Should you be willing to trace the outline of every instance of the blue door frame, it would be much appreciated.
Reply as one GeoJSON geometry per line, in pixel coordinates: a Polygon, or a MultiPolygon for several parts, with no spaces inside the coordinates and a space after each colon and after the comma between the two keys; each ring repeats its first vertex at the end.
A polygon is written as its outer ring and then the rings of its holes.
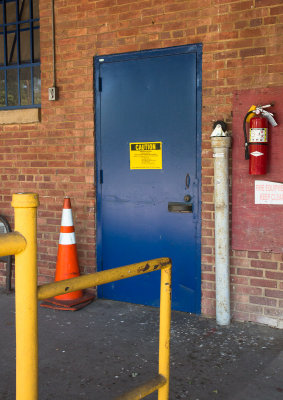
{"type": "MultiPolygon", "coordinates": [[[[193,279],[196,289],[193,295],[193,304],[191,308],[179,304],[178,299],[174,302],[173,298],[173,308],[179,310],[192,312],[197,314],[201,312],[201,218],[201,111],[201,98],[202,94],[201,79],[202,55],[202,44],[195,44],[191,45],[181,46],[162,49],[111,55],[101,56],[94,57],[95,73],[94,77],[95,85],[95,117],[96,139],[96,166],[97,170],[96,181],[96,205],[97,209],[96,220],[96,238],[97,260],[97,270],[115,267],[119,265],[103,265],[103,214],[102,210],[103,202],[103,185],[104,175],[103,171],[106,166],[101,164],[105,161],[102,150],[103,144],[102,132],[104,128],[104,123],[102,115],[103,108],[102,95],[104,84],[102,77],[102,64],[107,71],[107,63],[110,67],[116,63],[121,63],[130,61],[154,59],[167,56],[173,56],[192,55],[191,62],[194,66],[196,73],[194,89],[195,107],[194,121],[195,133],[195,171],[190,184],[192,188],[194,201],[192,219],[194,234],[194,240],[193,261],[196,266],[193,279]]],[[[100,286],[98,292],[99,297],[111,298],[123,301],[135,302],[143,304],[158,305],[154,300],[148,302],[138,297],[132,301],[131,296],[121,297],[119,293],[124,293],[126,287],[121,287],[120,292],[117,288],[117,298],[114,291],[114,297],[103,294],[104,287],[100,286]]],[[[184,285],[184,293],[191,291],[184,285]]],[[[166,252],[157,256],[169,256],[166,252]]],[[[120,239],[116,236],[118,248],[120,239]]],[[[131,261],[133,262],[144,261],[141,259],[131,261]]],[[[174,259],[173,261],[173,277],[174,275],[174,259]]],[[[112,89],[106,87],[106,90],[112,89]]]]}

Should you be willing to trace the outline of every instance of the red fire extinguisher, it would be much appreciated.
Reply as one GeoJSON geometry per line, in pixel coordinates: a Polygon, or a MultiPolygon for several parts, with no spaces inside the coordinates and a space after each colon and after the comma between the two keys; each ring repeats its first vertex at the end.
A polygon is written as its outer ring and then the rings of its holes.
{"type": "Polygon", "coordinates": [[[252,106],[249,111],[246,115],[244,119],[243,127],[245,140],[245,159],[249,159],[249,174],[254,175],[262,175],[267,173],[268,149],[268,121],[273,127],[278,126],[274,118],[273,119],[273,114],[264,109],[273,105],[269,104],[264,106],[252,106]],[[250,122],[249,136],[249,140],[247,137],[246,126],[246,122],[250,122]]]}

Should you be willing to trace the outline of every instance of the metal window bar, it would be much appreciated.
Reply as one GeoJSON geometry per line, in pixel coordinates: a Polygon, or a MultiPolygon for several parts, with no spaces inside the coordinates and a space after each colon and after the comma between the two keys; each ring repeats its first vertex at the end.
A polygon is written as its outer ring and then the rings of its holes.
{"type": "MultiPolygon", "coordinates": [[[[12,61],[14,51],[14,47],[16,46],[13,46],[16,41],[17,45],[17,61],[18,65],[21,64],[20,49],[20,41],[19,24],[16,24],[16,34],[14,38],[13,43],[11,50],[10,60],[12,61]]],[[[20,106],[21,102],[21,98],[20,79],[20,70],[18,67],[17,71],[18,85],[18,103],[20,106]]],[[[16,20],[17,22],[20,20],[19,9],[19,0],[16,0],[16,20]]],[[[24,0],[22,3],[23,7],[24,5],[24,0]]]]}
{"type": "MultiPolygon", "coordinates": [[[[19,28],[19,24],[17,23],[16,26],[16,34],[14,38],[11,50],[10,59],[9,63],[11,63],[13,54],[15,49],[15,45],[17,41],[19,44],[18,48],[17,46],[19,65],[20,63],[20,51],[19,53],[20,44],[19,39],[20,41],[19,28]]],[[[16,4],[17,22],[19,21],[21,20],[22,13],[24,8],[25,1],[23,0],[22,3],[20,13],[19,10],[19,0],[16,0],[16,4]]]]}
{"type": "MultiPolygon", "coordinates": [[[[7,66],[7,36],[6,17],[6,4],[5,0],[3,0],[2,6],[3,18],[3,35],[4,53],[4,66],[7,66]]],[[[5,101],[6,107],[8,104],[8,96],[7,77],[7,71],[5,68],[4,72],[5,86],[5,101]]]]}
{"type": "MultiPolygon", "coordinates": [[[[30,23],[30,19],[26,19],[28,20],[21,20],[17,21],[17,20],[13,22],[6,22],[6,25],[7,27],[17,25],[21,25],[26,23],[30,23]]],[[[39,18],[35,18],[34,17],[33,22],[39,22],[39,18]]],[[[30,27],[26,28],[21,28],[21,30],[30,30],[30,27]]],[[[12,33],[17,31],[13,30],[9,30],[8,33],[12,33]]],[[[39,27],[34,27],[34,29],[38,28],[39,27]]],[[[3,26],[3,24],[0,24],[0,26],[3,26]]],[[[1,0],[0,0],[0,4],[1,4],[1,0]]],[[[12,0],[15,1],[17,0],[12,0]]]]}
{"type": "Polygon", "coordinates": [[[158,390],[158,400],[169,400],[169,367],[170,345],[171,297],[171,272],[172,266],[170,258],[161,258],[94,273],[37,287],[37,252],[36,247],[37,229],[36,214],[39,203],[37,194],[31,193],[13,194],[12,203],[15,215],[15,232],[0,235],[0,257],[15,254],[15,261],[16,277],[15,281],[16,305],[16,400],[38,400],[38,330],[37,307],[38,300],[42,300],[50,297],[115,281],[155,271],[161,270],[160,293],[160,318],[159,341],[159,372],[157,376],[127,393],[115,399],[118,400],[138,400],[158,390]]]}
{"type": "MultiPolygon", "coordinates": [[[[33,30],[33,7],[32,0],[29,0],[30,12],[30,49],[31,63],[35,62],[34,61],[34,49],[33,30]]],[[[33,68],[31,68],[31,90],[32,100],[32,104],[34,104],[34,85],[33,72],[33,68]]]]}
{"type": "Polygon", "coordinates": [[[40,62],[34,62],[34,31],[40,28],[34,25],[35,22],[39,22],[39,18],[33,18],[33,0],[23,0],[19,11],[19,0],[2,0],[0,3],[0,8],[2,4],[3,24],[0,24],[4,31],[0,33],[0,35],[3,35],[4,53],[4,61],[3,66],[0,66],[0,70],[4,70],[5,101],[5,106],[1,106],[0,108],[5,110],[23,108],[39,108],[41,104],[34,104],[35,97],[34,94],[34,72],[33,67],[40,66],[40,62]],[[21,92],[21,68],[28,68],[30,73],[31,96],[31,100],[30,104],[22,105],[21,92]],[[17,71],[17,104],[11,105],[8,98],[8,71],[14,69],[17,71]],[[30,31],[29,37],[30,51],[30,62],[26,63],[22,63],[21,57],[20,32],[30,31]],[[6,3],[16,3],[16,10],[15,21],[11,22],[7,22],[7,10],[6,3]],[[25,4],[29,4],[29,19],[21,20],[25,4]],[[8,35],[11,35],[14,34],[13,42],[10,50],[10,54],[8,56],[8,50],[7,41],[8,35]],[[15,65],[11,64],[16,47],[17,45],[17,64],[15,65]],[[23,28],[24,24],[29,24],[28,28],[23,28]]]}

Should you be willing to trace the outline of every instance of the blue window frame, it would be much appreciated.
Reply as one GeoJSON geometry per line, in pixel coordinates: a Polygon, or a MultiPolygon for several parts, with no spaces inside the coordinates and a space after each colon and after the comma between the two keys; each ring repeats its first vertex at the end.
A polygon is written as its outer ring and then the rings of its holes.
{"type": "Polygon", "coordinates": [[[40,107],[41,95],[40,62],[39,31],[39,0],[0,0],[0,110],[4,109],[33,108],[40,107]]]}

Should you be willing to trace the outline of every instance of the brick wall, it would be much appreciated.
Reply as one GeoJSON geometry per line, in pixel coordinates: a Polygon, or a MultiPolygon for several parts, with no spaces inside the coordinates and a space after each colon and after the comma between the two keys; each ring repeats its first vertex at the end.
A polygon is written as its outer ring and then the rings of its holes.
{"type": "MultiPolygon", "coordinates": [[[[42,95],[41,124],[4,125],[0,129],[0,155],[2,188],[0,198],[1,212],[12,219],[11,194],[16,191],[34,191],[40,194],[39,223],[39,262],[40,282],[53,280],[63,195],[71,195],[80,261],[84,273],[95,270],[95,222],[93,80],[93,55],[108,54],[203,42],[202,183],[202,311],[204,315],[215,316],[213,181],[213,163],[210,139],[212,120],[224,118],[231,126],[233,90],[259,87],[283,86],[283,8],[281,0],[205,0],[201,1],[189,0],[80,0],[56,0],[56,35],[57,85],[60,91],[60,101],[48,102],[46,89],[52,85],[52,66],[51,3],[40,0],[42,95]]],[[[283,263],[281,254],[261,253],[251,253],[244,250],[232,252],[231,257],[233,315],[236,319],[256,321],[276,326],[283,315],[283,263]]]]}

